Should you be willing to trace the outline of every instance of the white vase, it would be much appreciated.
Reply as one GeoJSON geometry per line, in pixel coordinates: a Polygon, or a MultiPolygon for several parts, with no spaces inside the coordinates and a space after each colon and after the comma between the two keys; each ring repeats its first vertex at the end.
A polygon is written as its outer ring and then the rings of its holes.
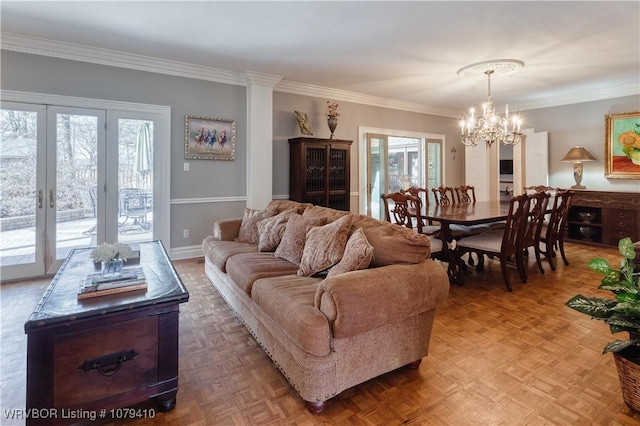
{"type": "Polygon", "coordinates": [[[102,261],[101,264],[101,275],[106,278],[117,277],[121,275],[123,268],[123,259],[110,259],[112,260],[102,261]]]}

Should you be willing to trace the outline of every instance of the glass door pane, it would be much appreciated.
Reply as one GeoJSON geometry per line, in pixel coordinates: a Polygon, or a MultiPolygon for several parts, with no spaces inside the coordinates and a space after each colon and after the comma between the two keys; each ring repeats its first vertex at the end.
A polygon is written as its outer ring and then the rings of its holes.
{"type": "Polygon", "coordinates": [[[144,120],[125,118],[118,118],[118,125],[118,241],[128,243],[148,241],[153,239],[153,172],[154,122],[150,120],[144,120]]]}
{"type": "Polygon", "coordinates": [[[386,137],[378,135],[367,134],[367,168],[368,172],[367,193],[367,215],[377,219],[385,220],[384,213],[381,209],[381,195],[387,191],[387,176],[385,172],[387,165],[387,142],[386,137]]]}
{"type": "Polygon", "coordinates": [[[55,150],[50,151],[54,156],[48,160],[48,188],[47,232],[55,234],[55,246],[50,248],[54,261],[49,269],[54,272],[66,257],[72,249],[93,246],[97,244],[97,228],[98,212],[97,208],[99,129],[104,133],[104,127],[99,127],[99,122],[104,113],[100,111],[94,113],[86,110],[58,108],[50,108],[50,124],[55,126],[52,130],[55,135],[55,150]]]}
{"type": "Polygon", "coordinates": [[[44,273],[44,233],[36,230],[44,229],[44,166],[46,147],[45,131],[46,116],[44,107],[36,105],[31,106],[16,104],[3,103],[0,113],[0,260],[3,280],[37,275],[44,273]]]}
{"type": "Polygon", "coordinates": [[[442,173],[441,156],[442,146],[440,141],[436,141],[426,140],[427,162],[427,185],[429,200],[430,204],[435,204],[434,194],[429,189],[439,187],[442,183],[442,173]]]}

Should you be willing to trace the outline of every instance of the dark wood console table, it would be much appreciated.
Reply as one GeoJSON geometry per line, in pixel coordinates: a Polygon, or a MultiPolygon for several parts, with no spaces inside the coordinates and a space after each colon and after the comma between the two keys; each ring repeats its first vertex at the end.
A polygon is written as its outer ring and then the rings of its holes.
{"type": "Polygon", "coordinates": [[[94,265],[89,256],[91,249],[75,249],[69,255],[47,289],[25,326],[27,337],[27,384],[26,409],[48,410],[49,416],[28,419],[26,424],[64,424],[78,422],[79,418],[69,418],[65,413],[105,413],[155,398],[161,411],[169,411],[175,406],[178,380],[178,344],[179,304],[188,301],[189,295],[172,265],[164,248],[159,241],[139,243],[140,255],[139,266],[143,266],[148,285],[148,289],[78,300],[76,295],[81,279],[94,272],[94,265]]]}
{"type": "Polygon", "coordinates": [[[632,241],[640,241],[640,192],[619,192],[597,191],[576,190],[569,212],[566,230],[566,241],[587,244],[617,246],[619,240],[625,237],[630,237],[632,241]]]}

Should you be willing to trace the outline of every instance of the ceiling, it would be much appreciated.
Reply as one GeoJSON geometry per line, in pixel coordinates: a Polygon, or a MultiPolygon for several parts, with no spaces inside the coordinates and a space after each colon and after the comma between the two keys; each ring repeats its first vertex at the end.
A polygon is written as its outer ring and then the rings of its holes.
{"type": "Polygon", "coordinates": [[[221,2],[205,1],[53,2],[11,1],[1,0],[0,5],[2,32],[48,39],[237,72],[252,71],[281,76],[284,80],[425,106],[454,113],[480,101],[487,93],[486,78],[464,78],[457,75],[457,70],[473,62],[509,58],[524,61],[524,68],[512,74],[492,78],[492,94],[496,106],[508,102],[511,109],[528,109],[636,94],[640,93],[640,1],[568,2],[481,1],[415,2],[221,2]]]}

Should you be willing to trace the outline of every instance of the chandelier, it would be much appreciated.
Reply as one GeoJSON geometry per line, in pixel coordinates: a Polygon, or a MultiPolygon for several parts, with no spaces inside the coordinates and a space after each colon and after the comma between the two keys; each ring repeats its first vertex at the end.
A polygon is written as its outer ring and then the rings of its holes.
{"type": "Polygon", "coordinates": [[[480,71],[487,76],[488,84],[488,98],[480,105],[481,114],[473,108],[469,109],[469,115],[460,121],[461,139],[463,144],[469,146],[475,146],[484,141],[488,149],[495,143],[500,143],[504,145],[515,145],[526,140],[526,135],[521,130],[522,120],[517,114],[509,115],[508,105],[505,105],[505,113],[503,117],[496,113],[491,97],[491,75],[497,72],[502,75],[516,71],[522,67],[525,63],[515,60],[496,60],[477,63],[462,68],[458,71],[458,75],[477,75],[480,71]]]}

